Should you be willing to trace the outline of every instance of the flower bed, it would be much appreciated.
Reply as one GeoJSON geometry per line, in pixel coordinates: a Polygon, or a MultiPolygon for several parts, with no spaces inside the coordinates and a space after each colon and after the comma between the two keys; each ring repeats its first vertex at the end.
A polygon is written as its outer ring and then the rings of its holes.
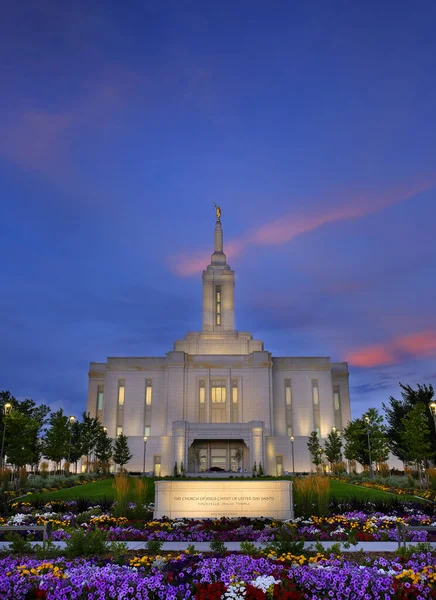
{"type": "Polygon", "coordinates": [[[33,598],[45,598],[49,600],[80,600],[133,599],[140,600],[163,599],[167,600],[186,599],[204,600],[233,599],[260,600],[268,598],[286,600],[334,598],[340,600],[404,599],[415,598],[423,599],[436,598],[436,567],[434,557],[429,553],[421,553],[404,562],[399,559],[365,559],[363,564],[334,557],[327,559],[319,556],[312,559],[280,562],[270,558],[258,558],[237,554],[208,556],[187,554],[171,558],[133,558],[129,565],[121,566],[98,560],[83,560],[67,561],[61,558],[50,562],[26,558],[6,558],[0,560],[0,595],[5,600],[29,600],[33,598]]]}
{"type": "Polygon", "coordinates": [[[235,519],[193,520],[188,519],[135,521],[122,517],[117,518],[95,506],[88,511],[76,515],[73,503],[52,505],[48,504],[41,510],[34,510],[27,504],[23,503],[16,508],[22,511],[8,518],[0,518],[0,524],[15,525],[40,525],[50,521],[53,531],[53,540],[58,541],[68,539],[75,529],[91,530],[98,529],[104,531],[109,541],[142,541],[157,540],[163,542],[185,541],[191,543],[218,540],[223,542],[240,541],[252,541],[268,543],[274,540],[278,534],[283,532],[283,526],[290,531],[296,540],[315,541],[396,541],[398,537],[397,524],[401,523],[407,526],[430,526],[430,531],[411,531],[406,534],[406,539],[415,542],[436,541],[436,516],[422,511],[427,507],[409,508],[405,507],[389,515],[362,511],[351,511],[326,517],[313,516],[307,519],[299,518],[285,523],[275,522],[270,519],[255,519],[243,518],[235,519]]]}

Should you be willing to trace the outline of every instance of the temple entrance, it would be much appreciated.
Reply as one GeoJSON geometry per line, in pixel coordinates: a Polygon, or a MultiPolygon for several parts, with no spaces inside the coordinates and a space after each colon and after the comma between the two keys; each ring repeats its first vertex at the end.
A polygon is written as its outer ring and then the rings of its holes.
{"type": "Polygon", "coordinates": [[[189,472],[225,472],[232,473],[243,472],[248,469],[249,461],[249,450],[243,440],[231,440],[215,441],[195,440],[188,451],[188,468],[189,472]]]}

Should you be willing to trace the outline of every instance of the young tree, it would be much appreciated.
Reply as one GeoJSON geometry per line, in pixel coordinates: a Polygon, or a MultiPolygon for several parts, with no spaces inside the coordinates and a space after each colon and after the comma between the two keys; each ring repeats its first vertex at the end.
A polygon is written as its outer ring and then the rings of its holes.
{"type": "Polygon", "coordinates": [[[120,469],[122,470],[125,464],[129,462],[132,457],[129,447],[128,442],[128,438],[121,432],[116,439],[114,444],[113,459],[116,464],[120,465],[120,469]]]}
{"type": "Polygon", "coordinates": [[[431,450],[431,446],[429,440],[430,434],[430,430],[428,426],[426,411],[426,405],[419,403],[414,406],[403,420],[403,445],[405,452],[405,458],[407,462],[415,463],[418,471],[420,486],[422,485],[421,470],[423,460],[427,465],[427,457],[431,450]]]}
{"type": "Polygon", "coordinates": [[[96,417],[91,417],[90,413],[82,412],[81,437],[82,446],[81,453],[87,457],[87,473],[89,470],[91,460],[91,456],[95,450],[99,432],[101,428],[101,424],[96,417]]]}
{"type": "Polygon", "coordinates": [[[82,434],[83,424],[76,419],[74,422],[69,424],[70,430],[69,452],[70,460],[70,464],[75,463],[75,471],[77,474],[77,464],[78,460],[82,457],[83,453],[82,434]]]}
{"type": "Polygon", "coordinates": [[[389,459],[389,443],[385,423],[384,425],[383,417],[376,408],[370,408],[363,416],[366,425],[367,433],[367,438],[369,433],[371,452],[371,459],[376,465],[379,470],[381,465],[389,459]]]}
{"type": "Polygon", "coordinates": [[[342,441],[340,436],[336,429],[333,429],[328,435],[325,444],[324,449],[324,453],[326,457],[330,464],[331,470],[333,470],[333,465],[340,462],[342,458],[341,450],[342,448],[342,441]]]}
{"type": "Polygon", "coordinates": [[[201,458],[201,451],[200,447],[194,444],[193,444],[189,447],[188,452],[188,465],[190,461],[191,462],[194,463],[194,468],[196,472],[197,472],[200,466],[201,458]]]}
{"type": "Polygon", "coordinates": [[[370,451],[371,453],[371,462],[375,463],[379,465],[387,460],[389,451],[386,429],[383,423],[383,418],[375,408],[370,408],[363,416],[348,423],[344,430],[343,435],[345,441],[344,450],[344,456],[349,460],[356,460],[364,466],[370,466],[370,451]]]}
{"type": "Polygon", "coordinates": [[[69,432],[68,417],[63,412],[62,408],[51,414],[49,420],[49,427],[45,433],[44,442],[44,454],[45,458],[54,461],[59,469],[61,460],[68,456],[69,432]]]}
{"type": "Polygon", "coordinates": [[[241,470],[241,464],[245,454],[244,449],[240,446],[238,446],[235,451],[234,454],[234,459],[237,461],[239,470],[241,470]]]}
{"type": "Polygon", "coordinates": [[[109,463],[113,453],[113,441],[108,435],[104,428],[102,427],[98,435],[97,442],[95,448],[95,457],[99,462],[101,466],[103,473],[107,474],[109,471],[109,463]]]}
{"type": "Polygon", "coordinates": [[[5,445],[5,455],[10,454],[8,447],[8,439],[14,447],[19,448],[20,444],[20,438],[24,439],[25,445],[28,452],[28,460],[26,464],[37,465],[42,455],[42,450],[41,433],[43,428],[47,421],[47,416],[50,411],[49,407],[43,404],[38,406],[32,399],[26,399],[22,401],[18,400],[7,391],[2,391],[0,394],[0,430],[3,431],[4,423],[4,406],[7,402],[12,405],[11,415],[19,413],[32,422],[37,423],[36,427],[33,426],[29,429],[24,429],[17,431],[17,435],[8,435],[6,430],[5,445]]]}
{"type": "Polygon", "coordinates": [[[322,455],[322,448],[320,444],[318,435],[316,431],[312,431],[309,439],[307,445],[311,458],[311,462],[318,468],[322,464],[323,460],[322,455]]]}
{"type": "Polygon", "coordinates": [[[366,428],[366,424],[362,418],[351,420],[344,429],[343,436],[345,442],[344,447],[344,455],[347,460],[352,461],[356,461],[365,466],[369,466],[369,457],[367,437],[366,428]]]}
{"type": "Polygon", "coordinates": [[[425,385],[418,384],[417,389],[413,389],[410,385],[404,385],[400,383],[401,393],[402,399],[396,399],[391,396],[388,405],[383,403],[387,424],[387,433],[389,441],[389,447],[394,455],[404,462],[407,460],[407,451],[405,443],[404,430],[405,424],[404,420],[413,408],[418,404],[424,405],[427,423],[430,433],[428,440],[431,446],[432,460],[435,461],[436,457],[436,435],[434,419],[429,409],[429,403],[434,400],[434,390],[432,385],[425,385]]]}
{"type": "Polygon", "coordinates": [[[33,464],[35,459],[35,452],[34,443],[37,438],[37,434],[39,425],[35,419],[29,418],[23,414],[17,411],[12,411],[5,419],[6,424],[5,455],[7,455],[8,460],[17,470],[22,467],[28,464],[33,464]]]}

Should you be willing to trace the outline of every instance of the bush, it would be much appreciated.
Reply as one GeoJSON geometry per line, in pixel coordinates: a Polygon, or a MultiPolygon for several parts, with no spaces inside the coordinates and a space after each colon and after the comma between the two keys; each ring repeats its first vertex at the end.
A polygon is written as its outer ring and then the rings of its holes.
{"type": "Polygon", "coordinates": [[[163,542],[159,540],[148,540],[146,544],[147,552],[150,554],[154,554],[154,555],[158,554],[161,550],[162,548],[163,542]]]}
{"type": "Polygon", "coordinates": [[[32,552],[32,546],[29,540],[24,536],[26,535],[21,535],[17,532],[11,532],[5,535],[5,540],[10,543],[10,549],[13,553],[22,554],[28,554],[32,552]]]}
{"type": "Polygon", "coordinates": [[[125,561],[125,558],[128,553],[128,548],[126,542],[120,542],[114,541],[109,544],[108,549],[110,553],[112,558],[112,562],[117,563],[115,564],[123,565],[125,561]]]}
{"type": "Polygon", "coordinates": [[[3,468],[1,469],[0,470],[0,479],[2,488],[4,492],[8,490],[9,488],[11,471],[9,469],[3,468]]]}
{"type": "Polygon", "coordinates": [[[328,514],[329,508],[330,480],[326,477],[320,476],[309,476],[309,477],[294,479],[294,485],[296,510],[300,516],[310,516],[313,514],[320,516],[324,516],[328,514]]]}
{"type": "Polygon", "coordinates": [[[115,496],[114,515],[118,517],[122,516],[125,517],[127,510],[127,502],[129,491],[129,479],[125,472],[121,472],[115,476],[113,484],[113,488],[115,492],[115,496]]]}
{"type": "Polygon", "coordinates": [[[211,551],[218,553],[224,553],[227,551],[227,547],[225,546],[224,542],[218,539],[214,539],[214,540],[210,542],[210,547],[211,551]]]}
{"type": "Polygon", "coordinates": [[[304,540],[297,538],[294,528],[290,528],[285,525],[283,525],[276,534],[274,541],[270,542],[265,550],[269,551],[273,551],[277,556],[281,556],[283,554],[301,555],[304,551],[304,540]]]}
{"type": "Polygon", "coordinates": [[[260,550],[254,545],[254,543],[246,541],[244,541],[240,543],[240,549],[243,553],[248,555],[255,556],[260,554],[260,550]]]}
{"type": "Polygon", "coordinates": [[[48,468],[49,466],[47,462],[43,461],[40,465],[40,474],[43,479],[47,479],[48,475],[49,475],[48,468]]]}
{"type": "Polygon", "coordinates": [[[106,553],[108,549],[104,534],[101,530],[97,529],[86,533],[82,530],[77,530],[72,533],[70,539],[66,540],[66,549],[65,551],[66,555],[74,558],[77,557],[99,555],[106,553]]]}

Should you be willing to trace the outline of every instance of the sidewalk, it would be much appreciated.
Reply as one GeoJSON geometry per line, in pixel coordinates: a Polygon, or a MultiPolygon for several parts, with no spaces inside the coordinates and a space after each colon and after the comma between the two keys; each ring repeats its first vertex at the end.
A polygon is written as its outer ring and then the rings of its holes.
{"type": "MultiPolygon", "coordinates": [[[[355,552],[361,550],[365,552],[395,552],[398,548],[398,543],[394,541],[389,542],[358,542],[357,545],[345,549],[341,544],[341,552],[355,552]]],[[[210,552],[210,542],[187,542],[164,542],[162,546],[162,552],[167,552],[172,551],[181,552],[187,549],[188,545],[193,544],[197,552],[210,552]]],[[[125,542],[129,550],[146,550],[146,542],[142,541],[125,542]]],[[[226,542],[225,545],[228,551],[240,551],[240,542],[226,542]]],[[[319,542],[327,552],[335,542],[319,542]]],[[[0,551],[8,550],[9,542],[0,542],[0,551]]],[[[66,546],[65,542],[53,542],[61,550],[66,546]]],[[[314,546],[315,542],[305,542],[304,547],[309,548],[314,546]]],[[[436,542],[430,542],[431,549],[436,549],[436,542]]],[[[42,546],[42,542],[32,542],[33,545],[42,546]]],[[[258,542],[252,542],[258,548],[263,546],[258,542]]],[[[407,545],[414,545],[414,542],[407,542],[407,545]]]]}

